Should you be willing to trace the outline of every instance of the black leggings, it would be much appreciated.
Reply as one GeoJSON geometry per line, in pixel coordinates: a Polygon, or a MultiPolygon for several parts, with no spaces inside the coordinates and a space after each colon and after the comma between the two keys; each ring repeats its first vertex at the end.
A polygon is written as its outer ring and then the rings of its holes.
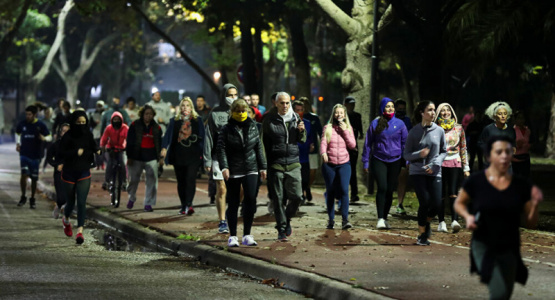
{"type": "Polygon", "coordinates": [[[258,174],[251,174],[253,175],[248,175],[238,178],[230,178],[226,181],[227,193],[226,198],[228,205],[226,213],[228,223],[230,232],[230,236],[237,236],[238,210],[240,203],[240,194],[241,186],[243,187],[244,197],[242,204],[243,208],[243,222],[244,224],[243,235],[250,235],[252,225],[256,208],[256,197],[258,186],[258,174]]]}
{"type": "Polygon", "coordinates": [[[433,218],[437,214],[437,210],[440,204],[441,198],[442,181],[441,177],[422,175],[411,175],[415,191],[419,202],[418,217],[418,226],[426,226],[428,223],[428,218],[433,218]]]}
{"type": "Polygon", "coordinates": [[[57,170],[57,167],[53,167],[55,168],[53,176],[56,195],[56,201],[58,208],[61,208],[65,203],[66,205],[66,197],[65,193],[63,189],[63,182],[61,178],[61,172],[57,170]]]}
{"type": "Polygon", "coordinates": [[[452,214],[452,221],[458,220],[458,216],[453,208],[454,202],[457,196],[460,186],[461,182],[462,168],[442,167],[442,177],[443,187],[442,194],[444,197],[442,197],[441,202],[438,213],[439,222],[445,221],[445,197],[448,197],[450,201],[449,203],[452,214]]]}
{"type": "Polygon", "coordinates": [[[178,166],[174,165],[174,169],[177,181],[177,185],[178,195],[181,203],[182,209],[192,206],[192,203],[195,195],[196,189],[196,177],[199,166],[198,162],[190,165],[178,166]]]}
{"type": "Polygon", "coordinates": [[[523,154],[519,155],[515,155],[515,159],[516,158],[522,161],[516,162],[512,162],[512,164],[513,174],[524,178],[528,178],[530,175],[530,171],[531,165],[530,158],[529,154],[523,154]]]}
{"type": "Polygon", "coordinates": [[[397,185],[400,168],[400,160],[388,163],[372,157],[370,165],[372,174],[377,184],[376,202],[378,218],[381,219],[387,219],[388,214],[392,205],[393,193],[397,185]]]}
{"type": "Polygon", "coordinates": [[[77,202],[77,219],[78,223],[77,227],[83,227],[86,215],[86,203],[87,197],[90,189],[91,177],[75,182],[77,183],[72,183],[65,181],[63,183],[63,189],[66,194],[66,198],[67,202],[64,210],[64,214],[67,220],[72,213],[76,202],[77,202]]]}
{"type": "Polygon", "coordinates": [[[301,186],[302,184],[303,195],[306,195],[311,193],[310,186],[309,181],[310,183],[310,166],[308,162],[304,163],[301,163],[301,177],[302,181],[301,186]]]}

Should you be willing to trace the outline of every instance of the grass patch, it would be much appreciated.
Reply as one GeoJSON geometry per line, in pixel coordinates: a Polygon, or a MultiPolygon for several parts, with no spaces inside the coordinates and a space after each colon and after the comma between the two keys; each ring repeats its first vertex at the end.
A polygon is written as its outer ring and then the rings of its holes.
{"type": "Polygon", "coordinates": [[[542,157],[531,157],[531,164],[536,165],[555,165],[555,159],[546,158],[542,157]]]}
{"type": "Polygon", "coordinates": [[[176,237],[176,239],[183,240],[195,241],[199,241],[201,239],[200,236],[195,236],[187,234],[180,234],[180,235],[176,237]]]}

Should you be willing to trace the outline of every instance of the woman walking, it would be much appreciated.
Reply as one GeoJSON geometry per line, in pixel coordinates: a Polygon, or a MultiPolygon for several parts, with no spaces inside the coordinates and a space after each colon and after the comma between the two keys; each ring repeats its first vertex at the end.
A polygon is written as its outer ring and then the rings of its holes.
{"type": "Polygon", "coordinates": [[[66,200],[65,195],[63,189],[63,182],[61,176],[62,165],[60,147],[61,139],[70,128],[70,124],[66,123],[58,126],[58,132],[55,134],[57,138],[55,142],[48,147],[47,152],[46,160],[54,169],[53,176],[56,195],[56,204],[53,210],[52,215],[53,219],[58,219],[63,206],[66,204],[66,200]]]}
{"type": "Polygon", "coordinates": [[[322,172],[326,186],[326,203],[328,216],[329,218],[327,228],[333,230],[335,213],[334,206],[334,201],[336,194],[340,196],[341,201],[342,229],[346,230],[353,227],[349,222],[348,208],[349,210],[349,187],[351,170],[348,149],[355,149],[356,143],[352,127],[347,116],[345,107],[341,104],[337,104],[333,107],[332,114],[327,125],[324,126],[321,142],[320,153],[323,159],[322,172]],[[333,184],[336,179],[338,185],[333,184]]]}
{"type": "Polygon", "coordinates": [[[457,233],[461,227],[458,221],[458,216],[454,210],[453,205],[458,193],[462,180],[461,176],[464,171],[464,177],[470,176],[470,170],[468,160],[465,132],[462,125],[458,123],[457,117],[451,105],[447,103],[441,103],[436,110],[436,118],[434,121],[445,131],[445,135],[447,155],[443,161],[441,171],[443,189],[441,194],[442,198],[438,213],[439,222],[438,229],[439,232],[448,232],[445,220],[445,208],[443,196],[447,193],[449,199],[449,203],[452,213],[452,221],[451,226],[453,233],[457,233]]]}
{"type": "Polygon", "coordinates": [[[515,123],[514,127],[516,139],[515,138],[516,146],[516,151],[513,158],[512,162],[512,166],[514,174],[526,178],[530,177],[530,156],[529,151],[531,147],[530,140],[531,133],[530,129],[526,125],[526,119],[524,113],[520,111],[515,114],[515,123]]]}
{"type": "Polygon", "coordinates": [[[389,211],[392,205],[393,195],[393,191],[397,185],[399,172],[401,168],[401,164],[406,164],[402,157],[408,133],[405,123],[401,120],[395,117],[395,104],[390,98],[383,98],[380,104],[380,117],[374,119],[368,128],[362,154],[363,169],[367,173],[370,165],[371,171],[376,181],[378,189],[376,196],[376,203],[378,218],[377,229],[387,229],[391,227],[387,221],[389,211]]]}
{"type": "Polygon", "coordinates": [[[244,99],[234,101],[230,108],[231,115],[227,124],[223,127],[218,139],[217,155],[224,179],[226,182],[227,194],[226,198],[228,205],[226,213],[230,234],[228,241],[228,247],[236,247],[240,245],[237,235],[237,218],[240,201],[241,187],[243,188],[244,194],[242,205],[244,226],[243,231],[242,244],[248,246],[257,246],[256,242],[251,234],[251,229],[256,208],[256,198],[258,187],[258,177],[260,176],[262,180],[266,179],[267,165],[259,132],[256,123],[247,116],[249,107],[244,99]]]}
{"type": "Polygon", "coordinates": [[[495,136],[486,143],[486,156],[490,164],[484,171],[476,172],[465,182],[459,195],[455,202],[455,209],[466,221],[466,227],[472,231],[471,254],[471,272],[478,272],[483,283],[488,284],[490,299],[510,299],[515,281],[522,284],[526,283],[528,271],[522,260],[520,252],[520,234],[519,227],[523,219],[527,228],[534,228],[538,220],[538,205],[543,199],[542,193],[536,186],[532,186],[526,179],[511,175],[509,170],[513,156],[513,146],[508,136],[495,136]]]}
{"type": "Polygon", "coordinates": [[[422,101],[417,106],[414,113],[414,118],[417,123],[408,134],[407,140],[403,154],[403,157],[411,163],[409,174],[412,180],[419,203],[418,216],[418,234],[417,245],[430,245],[429,238],[431,234],[430,222],[436,214],[441,202],[441,167],[446,154],[445,134],[443,129],[433,122],[435,118],[435,104],[430,101],[422,101]]]}
{"type": "Polygon", "coordinates": [[[61,178],[63,182],[62,186],[67,202],[64,211],[64,215],[62,219],[64,232],[70,238],[73,234],[72,227],[69,219],[77,201],[77,228],[76,243],[81,244],[85,241],[82,233],[86,214],[86,202],[90,187],[91,179],[91,174],[90,170],[94,165],[95,158],[93,153],[100,153],[98,146],[94,140],[93,136],[89,129],[87,114],[81,110],[77,110],[70,115],[70,128],[61,140],[59,149],[62,168],[61,174],[61,178]]]}
{"type": "MultiPolygon", "coordinates": [[[[507,136],[510,140],[513,147],[513,155],[516,151],[516,137],[515,128],[508,126],[507,122],[512,115],[512,108],[505,102],[499,101],[490,105],[487,109],[485,113],[488,117],[495,122],[484,127],[480,136],[479,145],[485,153],[487,153],[485,147],[489,139],[495,136],[507,136]]],[[[488,167],[488,162],[486,161],[483,163],[488,167]]]]}
{"type": "Polygon", "coordinates": [[[204,145],[204,138],[205,132],[203,122],[194,108],[191,98],[185,97],[180,103],[177,113],[175,118],[170,119],[169,125],[163,139],[162,144],[161,157],[165,159],[166,164],[173,165],[177,181],[177,188],[181,206],[179,214],[191,215],[195,212],[193,206],[193,201],[196,190],[196,182],[197,172],[202,162],[202,153],[204,145]]]}

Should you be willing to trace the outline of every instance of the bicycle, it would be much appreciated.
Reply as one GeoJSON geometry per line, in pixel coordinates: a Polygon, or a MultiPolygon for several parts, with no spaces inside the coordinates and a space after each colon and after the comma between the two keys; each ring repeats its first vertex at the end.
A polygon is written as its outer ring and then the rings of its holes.
{"type": "Polygon", "coordinates": [[[106,150],[108,151],[110,159],[111,175],[109,185],[109,189],[111,200],[111,205],[117,208],[119,207],[121,198],[121,191],[123,184],[124,179],[126,174],[124,170],[121,170],[124,168],[123,159],[123,155],[124,149],[116,149],[110,148],[106,150]]]}

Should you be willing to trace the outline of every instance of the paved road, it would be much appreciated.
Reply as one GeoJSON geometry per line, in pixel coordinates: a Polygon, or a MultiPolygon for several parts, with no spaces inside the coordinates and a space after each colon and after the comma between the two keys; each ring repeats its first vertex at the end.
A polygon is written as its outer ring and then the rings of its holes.
{"type": "MultiPolygon", "coordinates": [[[[60,220],[54,220],[50,217],[51,202],[39,198],[37,210],[15,206],[20,196],[17,169],[18,161],[2,159],[0,176],[0,298],[5,299],[190,299],[303,299],[304,297],[295,293],[261,284],[253,280],[228,273],[219,269],[205,266],[189,258],[171,256],[159,253],[112,251],[106,251],[104,247],[95,243],[93,230],[89,227],[85,230],[86,243],[77,247],[73,238],[67,238],[63,233],[60,220]]],[[[0,156],[12,148],[1,146],[0,156]]]]}

